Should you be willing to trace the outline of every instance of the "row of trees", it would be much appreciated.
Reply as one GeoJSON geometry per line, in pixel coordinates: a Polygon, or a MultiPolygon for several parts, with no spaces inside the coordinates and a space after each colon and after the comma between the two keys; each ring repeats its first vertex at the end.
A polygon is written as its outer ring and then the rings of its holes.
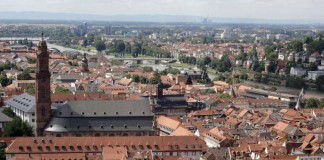
{"type": "Polygon", "coordinates": [[[203,58],[197,60],[197,58],[193,57],[189,57],[182,55],[179,57],[179,61],[182,63],[190,64],[192,65],[196,65],[200,68],[208,67],[208,66],[220,72],[227,72],[231,70],[232,66],[231,60],[227,54],[224,54],[220,60],[216,59],[211,59],[211,58],[207,56],[203,58]]]}
{"type": "Polygon", "coordinates": [[[164,58],[171,58],[171,53],[162,49],[157,46],[150,46],[146,44],[144,44],[140,42],[135,42],[132,44],[128,42],[124,42],[123,40],[114,40],[113,42],[107,45],[107,49],[108,48],[110,52],[117,53],[121,56],[125,56],[125,54],[130,54],[134,57],[139,57],[137,56],[142,55],[164,58]]]}

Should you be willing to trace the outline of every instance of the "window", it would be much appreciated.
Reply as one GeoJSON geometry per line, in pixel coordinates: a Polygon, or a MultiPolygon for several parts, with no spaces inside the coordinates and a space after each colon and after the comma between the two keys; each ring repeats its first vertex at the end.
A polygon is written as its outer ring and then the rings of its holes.
{"type": "Polygon", "coordinates": [[[34,113],[33,111],[32,116],[35,116],[35,112],[34,113]]]}
{"type": "Polygon", "coordinates": [[[77,146],[78,150],[82,150],[82,147],[81,146],[77,146]]]}
{"type": "Polygon", "coordinates": [[[32,119],[32,122],[35,122],[35,119],[32,119]]]}

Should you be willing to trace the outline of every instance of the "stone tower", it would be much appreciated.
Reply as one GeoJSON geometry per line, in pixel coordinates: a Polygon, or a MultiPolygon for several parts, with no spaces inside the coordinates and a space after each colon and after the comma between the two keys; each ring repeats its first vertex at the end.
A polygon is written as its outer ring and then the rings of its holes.
{"type": "Polygon", "coordinates": [[[48,53],[46,41],[45,42],[43,38],[42,39],[39,43],[38,47],[37,56],[36,78],[36,123],[35,132],[36,136],[43,136],[44,127],[45,127],[51,116],[51,96],[50,81],[49,62],[49,53],[48,53]]]}
{"type": "Polygon", "coordinates": [[[86,58],[86,53],[84,53],[84,54],[81,65],[81,71],[82,73],[87,72],[89,72],[88,63],[87,56],[86,58]]]}

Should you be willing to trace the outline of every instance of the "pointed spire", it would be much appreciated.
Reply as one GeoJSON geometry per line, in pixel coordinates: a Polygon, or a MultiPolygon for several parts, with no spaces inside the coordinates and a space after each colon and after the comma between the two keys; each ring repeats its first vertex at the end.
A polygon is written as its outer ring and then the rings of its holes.
{"type": "Polygon", "coordinates": [[[47,52],[47,45],[45,40],[44,39],[44,34],[42,31],[41,36],[41,41],[39,41],[38,47],[38,51],[39,50],[42,52],[47,52]]]}
{"type": "Polygon", "coordinates": [[[41,32],[41,41],[44,41],[44,34],[45,33],[41,32]]]}
{"type": "Polygon", "coordinates": [[[235,93],[233,85],[230,86],[229,94],[232,98],[236,98],[236,93],[235,93]]]}
{"type": "Polygon", "coordinates": [[[305,95],[305,91],[303,87],[299,95],[300,98],[301,96],[301,98],[305,95]]]}
{"type": "Polygon", "coordinates": [[[295,106],[295,109],[298,110],[301,108],[301,104],[300,97],[299,97],[295,106]]]}

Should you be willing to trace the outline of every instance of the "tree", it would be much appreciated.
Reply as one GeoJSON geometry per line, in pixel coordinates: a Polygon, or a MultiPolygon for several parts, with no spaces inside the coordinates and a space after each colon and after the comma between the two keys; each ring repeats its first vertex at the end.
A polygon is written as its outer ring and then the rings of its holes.
{"type": "Polygon", "coordinates": [[[227,93],[223,93],[218,96],[220,98],[230,98],[231,96],[227,93]]]}
{"type": "Polygon", "coordinates": [[[310,71],[316,71],[317,69],[317,65],[314,63],[310,63],[308,69],[310,71]]]}
{"type": "Polygon", "coordinates": [[[32,126],[29,125],[26,121],[22,121],[20,117],[14,117],[12,121],[6,124],[6,126],[4,128],[3,135],[6,137],[12,137],[33,136],[33,130],[32,126]]]}
{"type": "Polygon", "coordinates": [[[0,74],[0,82],[3,87],[5,87],[11,84],[11,80],[8,78],[7,78],[6,74],[0,74]]]}
{"type": "Polygon", "coordinates": [[[219,64],[217,68],[219,70],[217,71],[223,72],[230,71],[232,66],[231,63],[231,61],[228,55],[226,54],[224,55],[223,55],[219,64]]]}
{"type": "Polygon", "coordinates": [[[304,87],[305,89],[306,85],[305,80],[303,78],[297,77],[287,77],[286,82],[286,87],[298,88],[299,89],[304,87]]]}
{"type": "Polygon", "coordinates": [[[133,75],[132,78],[133,81],[137,83],[140,82],[140,77],[137,75],[133,75]]]}
{"type": "Polygon", "coordinates": [[[303,50],[303,42],[299,40],[295,40],[291,42],[290,47],[292,50],[298,53],[298,52],[302,52],[303,50]]]}
{"type": "Polygon", "coordinates": [[[211,58],[207,56],[203,58],[204,65],[209,65],[211,61],[211,58]]]}
{"type": "Polygon", "coordinates": [[[274,61],[270,61],[269,65],[267,67],[268,72],[275,73],[276,67],[277,67],[274,61]]]}
{"type": "Polygon", "coordinates": [[[82,43],[83,48],[84,47],[87,47],[88,45],[88,40],[86,39],[84,39],[82,43]]]}
{"type": "Polygon", "coordinates": [[[142,76],[140,76],[139,79],[140,83],[145,84],[149,83],[148,82],[148,79],[146,77],[142,76]]]}
{"type": "Polygon", "coordinates": [[[29,94],[35,94],[35,86],[29,85],[28,87],[27,85],[26,92],[29,94]]]}
{"type": "Polygon", "coordinates": [[[32,78],[29,73],[28,70],[24,70],[22,73],[17,76],[17,79],[20,80],[32,80],[32,78]]]}
{"type": "Polygon", "coordinates": [[[144,66],[143,71],[146,72],[153,72],[153,68],[148,66],[144,66]]]}
{"type": "Polygon", "coordinates": [[[185,83],[187,85],[192,85],[193,84],[192,80],[190,76],[188,76],[185,83]]]}
{"type": "Polygon", "coordinates": [[[1,112],[3,113],[9,117],[13,118],[17,115],[12,111],[12,109],[8,107],[4,107],[3,111],[1,112]]]}
{"type": "Polygon", "coordinates": [[[95,47],[98,52],[100,52],[106,49],[106,46],[104,42],[102,41],[98,41],[95,43],[95,47]]]}
{"type": "Polygon", "coordinates": [[[138,57],[138,56],[141,51],[139,47],[135,46],[132,50],[132,56],[134,57],[138,57]]]}
{"type": "Polygon", "coordinates": [[[73,93],[68,89],[64,88],[60,86],[57,86],[55,89],[55,93],[73,93]]]}
{"type": "Polygon", "coordinates": [[[319,76],[316,80],[315,84],[317,85],[317,89],[320,91],[323,91],[324,89],[324,75],[320,75],[322,76],[319,76]]]}
{"type": "Polygon", "coordinates": [[[120,40],[116,40],[114,43],[115,48],[115,52],[120,53],[125,51],[125,45],[124,41],[120,40]]]}
{"type": "Polygon", "coordinates": [[[308,98],[310,99],[306,99],[305,102],[305,108],[319,108],[321,103],[317,98],[308,98]]]}
{"type": "Polygon", "coordinates": [[[131,54],[131,46],[129,42],[127,42],[125,46],[125,51],[126,53],[131,54]]]}

